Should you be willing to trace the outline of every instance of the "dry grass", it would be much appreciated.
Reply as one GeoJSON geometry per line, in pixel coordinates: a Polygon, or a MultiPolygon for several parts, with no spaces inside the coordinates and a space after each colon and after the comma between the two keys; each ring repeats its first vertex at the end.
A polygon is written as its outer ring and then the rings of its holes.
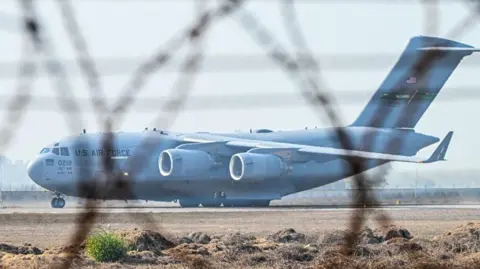
{"type": "MultiPolygon", "coordinates": [[[[393,226],[374,229],[365,228],[360,232],[358,244],[350,254],[346,255],[342,247],[345,231],[337,230],[319,237],[310,237],[291,229],[284,229],[267,236],[259,238],[248,234],[234,233],[219,235],[209,235],[198,232],[179,238],[167,238],[156,232],[135,229],[115,231],[128,242],[131,250],[123,260],[117,263],[96,263],[82,252],[75,258],[73,268],[199,268],[330,268],[359,268],[382,269],[415,268],[425,269],[454,268],[478,268],[480,263],[480,223],[469,223],[429,239],[417,238],[406,229],[393,226]]],[[[1,268],[50,268],[70,255],[67,248],[58,247],[44,250],[27,245],[19,247],[0,244],[1,268]]]]}

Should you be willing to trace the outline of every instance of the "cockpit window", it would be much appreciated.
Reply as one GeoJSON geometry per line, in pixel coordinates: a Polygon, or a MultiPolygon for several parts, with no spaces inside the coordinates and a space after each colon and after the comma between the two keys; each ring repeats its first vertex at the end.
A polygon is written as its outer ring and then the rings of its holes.
{"type": "Polygon", "coordinates": [[[69,151],[67,147],[62,147],[60,148],[61,154],[61,156],[69,156],[69,151]]]}
{"type": "Polygon", "coordinates": [[[50,148],[43,148],[40,153],[41,154],[47,153],[50,152],[50,148]]]}
{"type": "Polygon", "coordinates": [[[59,148],[53,148],[52,151],[53,154],[60,155],[59,152],[59,148]]]}

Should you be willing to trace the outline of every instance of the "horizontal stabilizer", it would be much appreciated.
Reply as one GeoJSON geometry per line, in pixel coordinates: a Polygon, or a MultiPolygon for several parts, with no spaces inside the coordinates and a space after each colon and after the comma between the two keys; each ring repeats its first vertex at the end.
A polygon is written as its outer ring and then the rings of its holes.
{"type": "Polygon", "coordinates": [[[452,137],[453,135],[453,131],[450,131],[442,141],[440,144],[432,154],[430,158],[427,160],[423,162],[425,163],[430,163],[438,161],[444,161],[446,153],[452,137]]]}

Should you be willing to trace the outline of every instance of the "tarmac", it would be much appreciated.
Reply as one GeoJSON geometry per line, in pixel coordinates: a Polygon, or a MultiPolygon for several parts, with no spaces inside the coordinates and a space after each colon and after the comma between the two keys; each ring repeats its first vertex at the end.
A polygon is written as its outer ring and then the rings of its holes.
{"type": "MultiPolygon", "coordinates": [[[[201,207],[193,208],[182,208],[174,203],[157,203],[153,202],[147,203],[138,203],[130,204],[123,202],[104,203],[100,202],[95,207],[96,211],[102,213],[120,214],[123,213],[171,213],[180,212],[184,213],[195,212],[270,212],[274,211],[287,212],[293,211],[304,212],[339,211],[350,211],[353,209],[349,206],[306,205],[275,205],[268,207],[258,208],[250,207],[228,208],[221,207],[217,208],[205,208],[201,207]]],[[[27,202],[10,204],[5,202],[0,208],[0,214],[12,214],[16,213],[23,214],[73,214],[85,211],[83,204],[70,202],[65,208],[51,208],[45,201],[40,202],[27,202]]],[[[454,205],[391,205],[381,207],[381,210],[392,211],[417,210],[428,209],[480,209],[480,204],[456,204],[454,205]]]]}

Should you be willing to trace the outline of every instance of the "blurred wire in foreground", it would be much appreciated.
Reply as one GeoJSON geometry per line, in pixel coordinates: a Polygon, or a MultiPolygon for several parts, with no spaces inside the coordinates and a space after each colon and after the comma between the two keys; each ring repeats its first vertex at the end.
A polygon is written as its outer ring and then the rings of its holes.
{"type": "MultiPolygon", "coordinates": [[[[193,24],[182,31],[153,53],[135,72],[123,90],[112,109],[108,109],[105,95],[97,66],[89,53],[87,43],[81,32],[73,10],[72,4],[68,1],[58,1],[63,20],[76,51],[76,59],[88,84],[90,92],[90,101],[98,120],[104,128],[104,135],[101,142],[101,147],[105,152],[113,149],[115,145],[113,130],[121,124],[149,78],[157,71],[165,67],[177,50],[185,43],[191,47],[180,69],[181,76],[161,106],[157,99],[147,100],[154,103],[150,107],[160,110],[154,121],[154,126],[164,129],[169,127],[176,119],[179,112],[185,108],[197,74],[203,64],[204,36],[214,21],[231,15],[256,43],[266,51],[267,56],[285,72],[292,81],[305,101],[316,110],[318,116],[325,116],[334,127],[343,126],[343,121],[333,98],[333,92],[328,89],[320,74],[320,65],[309,48],[298,21],[293,0],[285,0],[281,3],[284,22],[290,41],[294,44],[295,52],[293,57],[261,22],[261,21],[243,7],[243,1],[224,1],[214,9],[207,9],[206,1],[200,2],[197,9],[199,13],[193,24]]],[[[78,99],[74,95],[62,61],[57,59],[52,41],[40,23],[32,0],[22,0],[21,5],[24,16],[24,30],[27,36],[20,66],[18,86],[14,97],[9,104],[0,139],[3,152],[9,143],[31,99],[31,89],[36,74],[36,66],[33,60],[36,56],[40,56],[56,91],[56,97],[65,116],[67,124],[72,132],[78,131],[82,125],[81,111],[78,99]]],[[[101,167],[104,174],[98,175],[87,169],[85,177],[78,186],[81,195],[90,198],[100,197],[115,193],[124,198],[134,197],[132,183],[142,171],[147,160],[157,145],[147,135],[126,163],[126,173],[114,173],[113,159],[106,155],[102,158],[101,167]]],[[[366,170],[365,163],[353,158],[348,159],[351,173],[354,177],[353,204],[356,208],[350,220],[350,235],[346,239],[346,251],[351,254],[356,245],[358,233],[366,218],[366,207],[379,206],[373,194],[372,186],[377,182],[384,180],[384,173],[368,178],[361,173],[366,170]]],[[[69,242],[72,246],[69,253],[76,254],[92,228],[96,218],[95,202],[89,199],[83,211],[79,216],[76,230],[69,242]]],[[[411,69],[421,77],[426,73],[434,62],[445,57],[445,53],[433,51],[422,56],[411,69]]],[[[472,9],[471,15],[467,17],[449,32],[449,36],[460,36],[473,25],[479,10],[472,9]]],[[[428,2],[433,11],[427,12],[426,32],[437,32],[438,22],[435,2],[428,2]]],[[[336,128],[336,135],[343,148],[352,149],[353,145],[348,136],[342,128],[336,128]]],[[[388,111],[380,105],[373,115],[383,115],[382,119],[371,119],[372,124],[377,125],[382,120],[393,120],[387,117],[388,111]]],[[[378,214],[377,219],[383,226],[391,223],[388,214],[378,214]]],[[[70,255],[58,268],[70,268],[76,255],[70,255]]],[[[370,145],[375,143],[366,136],[361,142],[370,145]]],[[[390,148],[396,140],[379,146],[390,148]]],[[[154,226],[154,221],[147,216],[146,223],[154,226]]],[[[253,105],[248,101],[239,104],[246,107],[253,105]]],[[[87,141],[77,141],[76,147],[80,147],[87,141]]],[[[225,100],[215,99],[214,103],[220,102],[225,106],[225,100]]],[[[238,103],[238,95],[233,99],[238,103]]],[[[263,98],[272,100],[269,95],[263,98]]]]}
{"type": "MultiPolygon", "coordinates": [[[[212,18],[227,15],[241,2],[230,1],[213,11],[203,12],[203,3],[199,7],[200,16],[191,28],[187,30],[185,35],[179,39],[174,38],[167,48],[156,54],[139,68],[111,113],[105,122],[105,132],[102,142],[102,147],[105,152],[114,148],[114,136],[112,130],[113,126],[121,122],[123,116],[143,85],[149,75],[153,74],[156,69],[160,67],[170,58],[172,53],[183,43],[187,42],[191,43],[191,53],[186,60],[182,71],[183,75],[178,82],[166,104],[168,111],[174,112],[182,107],[182,103],[187,97],[194,74],[198,68],[202,55],[201,40],[212,18]]],[[[125,197],[131,198],[133,193],[131,184],[143,167],[145,158],[150,157],[151,149],[155,148],[147,136],[135,151],[134,156],[130,157],[125,165],[127,173],[117,174],[113,173],[113,159],[106,155],[102,158],[102,163],[106,184],[101,185],[97,183],[103,179],[94,177],[88,180],[82,180],[78,187],[82,196],[91,197],[103,197],[112,192],[119,193],[125,197]]],[[[86,205],[75,234],[71,238],[72,247],[71,252],[76,253],[90,231],[95,220],[96,212],[90,199],[86,205]]],[[[89,67],[85,66],[85,73],[89,78],[92,93],[99,89],[99,81],[95,72],[87,70],[93,70],[93,61],[89,60],[89,67]]],[[[75,21],[73,13],[63,7],[64,17],[73,26],[75,21]]],[[[71,255],[59,268],[69,268],[72,264],[75,255],[71,255]]],[[[92,97],[93,106],[101,106],[105,104],[101,95],[99,100],[92,97]]],[[[157,122],[163,128],[167,128],[171,122],[159,118],[157,122]]],[[[79,46],[77,43],[77,49],[86,54],[86,44],[79,46]]],[[[96,110],[97,114],[105,111],[100,107],[96,110]]],[[[146,223],[153,224],[153,220],[149,218],[146,223]]],[[[79,39],[78,32],[75,36],[79,39]]],[[[170,115],[169,120],[174,116],[170,115]]]]}

